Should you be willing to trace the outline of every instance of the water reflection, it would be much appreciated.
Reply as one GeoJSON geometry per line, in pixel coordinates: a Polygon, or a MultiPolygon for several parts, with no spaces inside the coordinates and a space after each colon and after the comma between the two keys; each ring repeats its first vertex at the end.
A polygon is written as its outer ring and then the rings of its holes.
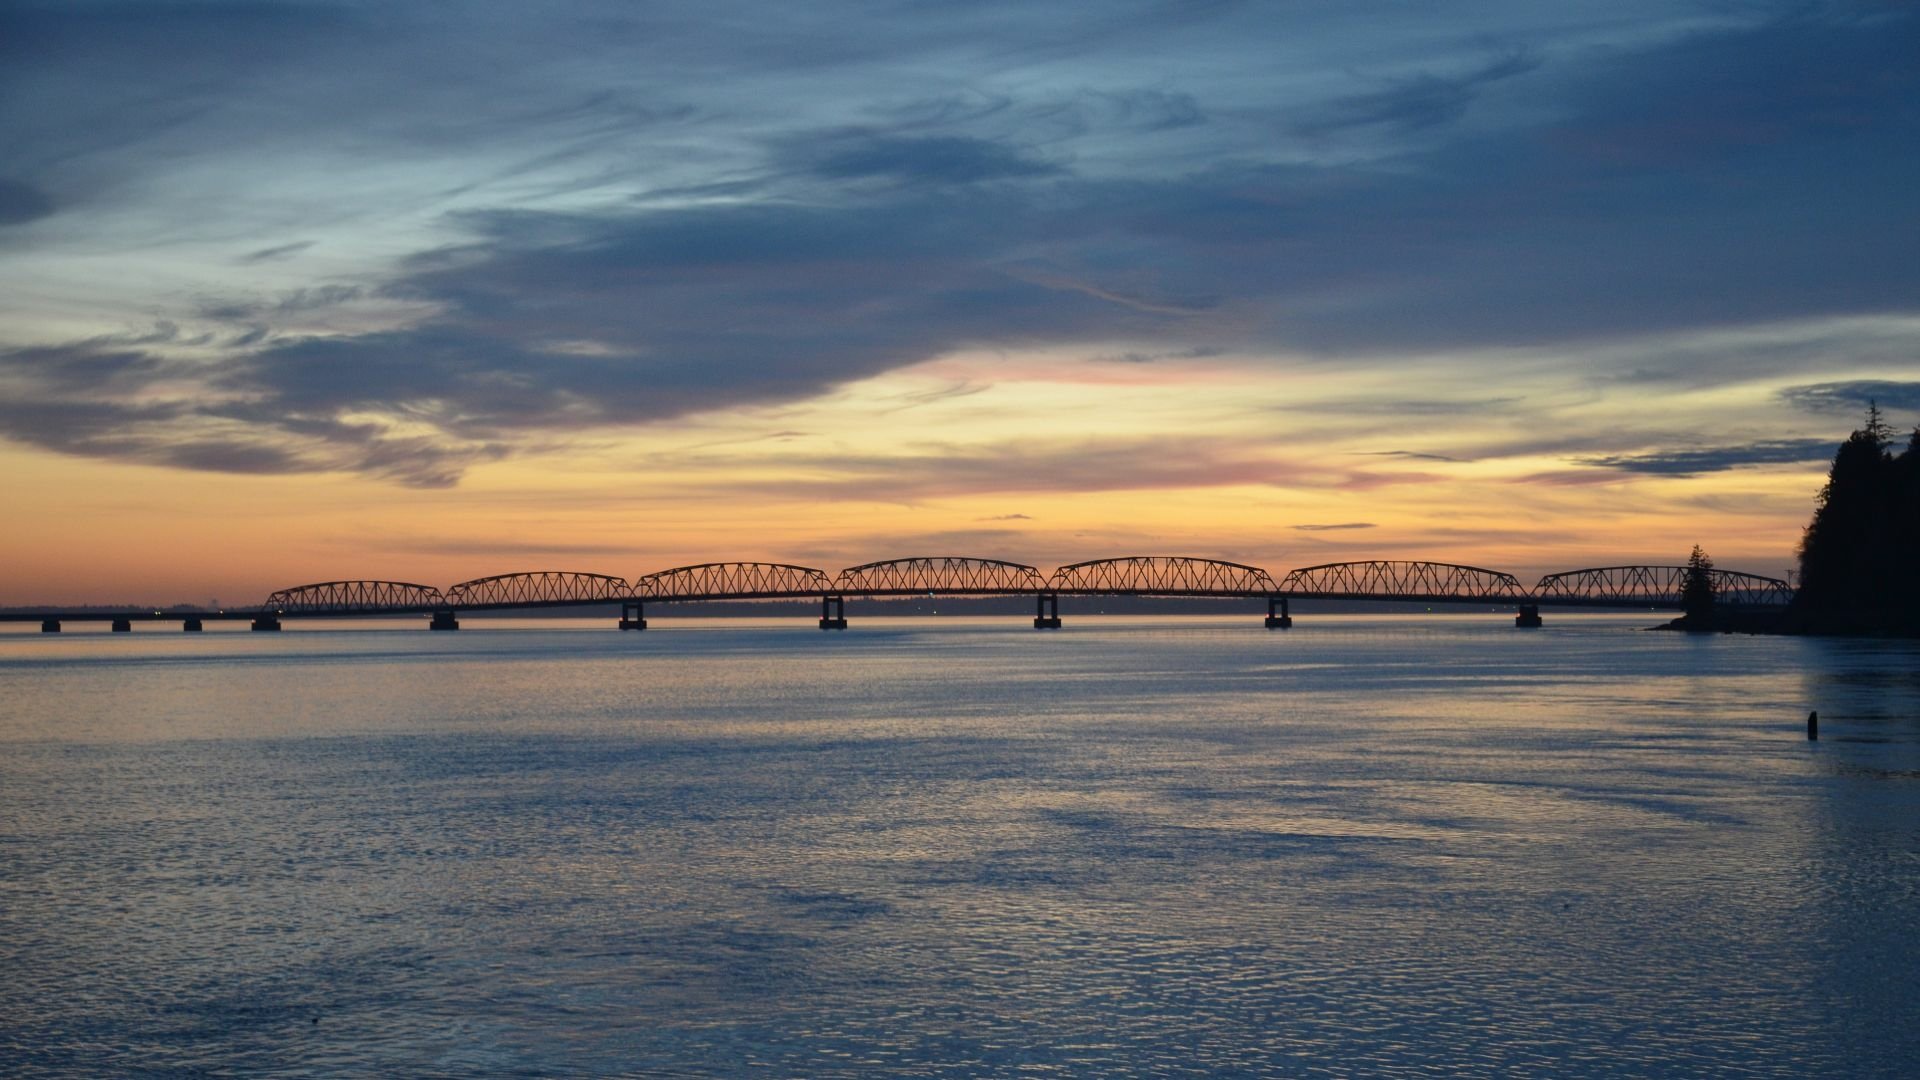
{"type": "Polygon", "coordinates": [[[624,634],[346,632],[257,640],[0,643],[0,822],[0,948],[14,977],[0,987],[0,1057],[49,1074],[226,1070],[260,1073],[592,1072],[667,1075],[1294,1074],[1524,1071],[1560,1075],[1897,1075],[1920,1045],[1892,1011],[1920,991],[1912,708],[1920,659],[1900,647],[1630,633],[1637,620],[1559,620],[1537,635],[1469,621],[1348,620],[1278,635],[1224,622],[1091,624],[1041,636],[995,621],[866,626],[842,636],[771,625],[624,634]],[[1809,707],[1835,718],[1811,748],[1798,727],[1809,707]]]}

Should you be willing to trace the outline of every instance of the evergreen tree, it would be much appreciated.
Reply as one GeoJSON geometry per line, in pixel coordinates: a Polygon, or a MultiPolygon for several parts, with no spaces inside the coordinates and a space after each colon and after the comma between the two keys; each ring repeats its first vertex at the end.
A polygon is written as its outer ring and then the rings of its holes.
{"type": "Polygon", "coordinates": [[[1870,398],[1867,423],[1862,431],[1883,448],[1890,444],[1892,433],[1890,426],[1885,423],[1884,416],[1878,408],[1876,400],[1870,398]]]}
{"type": "Polygon", "coordinates": [[[1828,481],[1817,497],[1817,509],[1802,538],[1800,553],[1800,587],[1795,604],[1812,629],[1906,631],[1920,627],[1920,530],[1920,427],[1896,458],[1892,432],[1875,403],[1869,406],[1865,424],[1838,447],[1828,481]]]}
{"type": "Polygon", "coordinates": [[[1688,622],[1704,628],[1713,615],[1716,598],[1716,588],[1712,573],[1714,563],[1697,543],[1692,549],[1687,565],[1687,571],[1682,590],[1681,600],[1684,617],[1688,622]]]}
{"type": "Polygon", "coordinates": [[[1893,506],[1886,525],[1888,550],[1892,573],[1886,597],[1909,626],[1920,626],[1920,426],[1916,426],[1903,453],[1895,460],[1892,472],[1893,506]]]}

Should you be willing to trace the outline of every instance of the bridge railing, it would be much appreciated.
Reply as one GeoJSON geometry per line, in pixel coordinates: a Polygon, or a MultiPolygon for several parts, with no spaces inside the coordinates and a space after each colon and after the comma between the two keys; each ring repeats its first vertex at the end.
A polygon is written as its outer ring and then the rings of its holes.
{"type": "Polygon", "coordinates": [[[841,570],[834,583],[834,591],[848,595],[995,595],[1037,593],[1044,590],[1048,581],[1032,566],[994,559],[957,556],[921,556],[878,561],[841,570]]]}
{"type": "Polygon", "coordinates": [[[1046,586],[1049,592],[1064,594],[1163,596],[1263,597],[1276,593],[1277,587],[1265,569],[1222,560],[1180,556],[1130,556],[1081,562],[1058,568],[1046,586]]]}
{"type": "MultiPolygon", "coordinates": [[[[1534,592],[1539,602],[1594,606],[1641,606],[1671,608],[1679,607],[1691,569],[1683,565],[1630,565],[1578,569],[1546,575],[1537,582],[1534,592]]],[[[1783,580],[1737,571],[1715,569],[1709,572],[1717,603],[1740,607],[1783,607],[1791,602],[1795,591],[1783,580]]]]}
{"type": "Polygon", "coordinates": [[[1784,580],[1741,572],[1716,570],[1711,573],[1717,602],[1737,606],[1783,607],[1791,604],[1795,595],[1794,587],[1784,580]]]}
{"type": "Polygon", "coordinates": [[[631,598],[631,589],[624,579],[596,573],[552,571],[533,571],[483,577],[454,585],[446,591],[445,597],[449,605],[456,608],[471,608],[497,606],[526,607],[615,602],[631,598]]]}
{"type": "Polygon", "coordinates": [[[380,580],[344,580],[303,585],[277,591],[270,596],[263,606],[266,610],[288,615],[395,614],[437,611],[446,607],[446,600],[438,588],[414,583],[380,580]]]}
{"type": "Polygon", "coordinates": [[[1425,561],[1371,560],[1323,564],[1292,570],[1281,581],[1280,588],[1284,593],[1332,599],[1363,599],[1450,602],[1460,601],[1521,602],[1529,599],[1529,592],[1512,574],[1473,566],[1425,561]]]}
{"type": "Polygon", "coordinates": [[[833,579],[818,569],[787,564],[752,562],[720,562],[678,567],[645,575],[633,581],[631,592],[633,599],[645,601],[686,601],[736,599],[818,598],[834,592],[833,579]]]}

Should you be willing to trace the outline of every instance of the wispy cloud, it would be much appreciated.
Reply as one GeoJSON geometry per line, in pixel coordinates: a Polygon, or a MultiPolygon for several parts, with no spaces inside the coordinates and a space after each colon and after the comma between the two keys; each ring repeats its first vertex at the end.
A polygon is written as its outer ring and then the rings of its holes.
{"type": "Polygon", "coordinates": [[[1368,529],[1376,528],[1377,524],[1369,522],[1348,522],[1346,523],[1316,524],[1303,524],[1290,526],[1292,530],[1308,532],[1323,532],[1368,529]]]}
{"type": "Polygon", "coordinates": [[[0,227],[25,224],[54,214],[55,205],[51,197],[37,187],[18,181],[0,177],[0,227]]]}
{"type": "Polygon", "coordinates": [[[898,184],[949,186],[1012,179],[1027,179],[1059,173],[1061,168],[1022,149],[999,141],[959,135],[912,135],[858,130],[827,133],[813,132],[799,134],[789,139],[780,154],[787,162],[829,180],[883,180],[898,184]]]}
{"type": "Polygon", "coordinates": [[[1920,410],[1920,381],[1853,380],[1792,386],[1779,390],[1779,397],[1795,407],[1814,412],[1839,412],[1862,413],[1871,405],[1894,410],[1920,410]]]}
{"type": "MultiPolygon", "coordinates": [[[[287,414],[232,393],[208,392],[203,366],[103,341],[62,348],[0,352],[0,380],[12,389],[0,402],[0,432],[27,444],[74,455],[216,472],[255,474],[357,472],[420,487],[450,487],[470,465],[501,458],[509,451],[503,444],[396,434],[381,425],[322,416],[287,414]],[[155,393],[164,387],[175,387],[172,394],[155,393]]],[[[164,326],[149,336],[171,343],[178,336],[164,326]]]]}
{"type": "Polygon", "coordinates": [[[1354,128],[1382,127],[1404,131],[1417,131],[1449,123],[1462,117],[1477,96],[1489,85],[1531,73],[1541,65],[1539,59],[1518,52],[1496,58],[1471,71],[1451,76],[1428,74],[1388,80],[1384,86],[1328,102],[1294,125],[1294,131],[1315,137],[1354,128]]]}
{"type": "Polygon", "coordinates": [[[621,564],[632,561],[633,549],[631,545],[528,541],[511,534],[486,537],[439,538],[384,536],[374,538],[358,537],[352,542],[357,546],[372,538],[380,550],[401,554],[518,558],[559,558],[592,560],[595,566],[614,566],[612,570],[586,568],[586,572],[603,573],[618,577],[633,571],[621,564]]]}
{"type": "Polygon", "coordinates": [[[1357,456],[1374,456],[1456,463],[1462,462],[1464,459],[1432,453],[1417,452],[1401,450],[1391,450],[1389,451],[1359,451],[1355,452],[1357,456]]]}
{"type": "Polygon", "coordinates": [[[249,264],[265,262],[287,258],[312,248],[316,241],[307,240],[294,242],[256,250],[241,256],[238,261],[249,264]]]}
{"type": "Polygon", "coordinates": [[[1219,488],[1240,485],[1340,489],[1409,481],[1346,470],[1327,470],[1273,458],[1240,440],[1224,437],[1152,436],[1137,438],[1005,441],[979,444],[916,444],[897,454],[875,455],[793,453],[780,458],[781,479],[719,479],[707,474],[735,470],[739,463],[724,458],[654,458],[656,472],[680,475],[708,490],[719,484],[736,493],[759,492],[825,500],[915,504],[928,500],[1000,493],[1071,493],[1219,488]]]}
{"type": "Polygon", "coordinates": [[[1129,351],[1095,356],[1089,359],[1097,363],[1132,364],[1152,364],[1172,360],[1206,359],[1223,355],[1226,350],[1215,347],[1194,347],[1180,350],[1157,352],[1129,351]]]}
{"type": "Polygon", "coordinates": [[[1738,446],[1668,450],[1626,455],[1616,455],[1577,459],[1579,464],[1626,472],[1680,476],[1689,476],[1755,465],[1809,463],[1829,460],[1836,448],[1832,439],[1793,439],[1764,441],[1738,446]]]}
{"type": "Polygon", "coordinates": [[[1524,399],[1515,396],[1450,399],[1396,398],[1332,398],[1280,404],[1276,410],[1291,412],[1308,412],[1345,416],[1443,417],[1455,416],[1466,417],[1515,411],[1523,406],[1524,399]]]}
{"type": "Polygon", "coordinates": [[[899,403],[884,411],[890,413],[930,405],[949,400],[973,396],[992,389],[990,384],[957,381],[945,386],[929,390],[916,391],[898,395],[893,399],[899,403]]]}

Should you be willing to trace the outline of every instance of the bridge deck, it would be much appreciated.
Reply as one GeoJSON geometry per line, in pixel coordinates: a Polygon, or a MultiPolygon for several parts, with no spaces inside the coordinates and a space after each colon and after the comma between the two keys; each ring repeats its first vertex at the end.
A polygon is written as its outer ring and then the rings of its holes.
{"type": "MultiPolygon", "coordinates": [[[[1264,569],[1221,560],[1180,556],[1128,556],[1070,564],[1045,577],[1027,564],[962,556],[933,556],[861,564],[831,577],[821,570],[788,564],[745,562],[699,564],[659,571],[632,581],[582,572],[535,571],[477,579],[454,586],[446,593],[427,585],[369,579],[326,582],[280,590],[259,607],[204,612],[143,609],[67,608],[0,612],[0,622],[225,621],[279,618],[385,617],[464,612],[749,600],[807,600],[853,596],[1114,596],[1235,598],[1267,601],[1330,600],[1629,610],[1678,610],[1687,568],[1671,566],[1598,567],[1546,575],[1530,590],[1507,573],[1448,563],[1381,560],[1326,564],[1289,571],[1278,583],[1264,569]]],[[[1792,588],[1778,579],[1718,569],[1711,572],[1719,605],[1736,610],[1781,610],[1792,601],[1792,588]]]]}

